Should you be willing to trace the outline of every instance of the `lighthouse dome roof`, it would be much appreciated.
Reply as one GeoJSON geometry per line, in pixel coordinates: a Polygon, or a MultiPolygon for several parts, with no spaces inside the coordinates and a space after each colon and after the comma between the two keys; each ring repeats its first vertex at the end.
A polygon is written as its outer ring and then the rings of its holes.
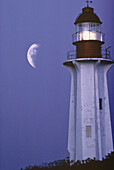
{"type": "Polygon", "coordinates": [[[86,7],[82,9],[82,13],[77,17],[74,24],[76,25],[77,23],[88,22],[93,22],[102,24],[102,23],[99,18],[94,12],[94,9],[90,7],[86,6],[88,7],[86,7]]]}

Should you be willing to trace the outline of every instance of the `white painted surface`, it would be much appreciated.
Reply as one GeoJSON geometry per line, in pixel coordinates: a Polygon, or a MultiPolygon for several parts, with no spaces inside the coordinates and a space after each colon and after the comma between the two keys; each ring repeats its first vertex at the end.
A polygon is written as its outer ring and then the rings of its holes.
{"type": "Polygon", "coordinates": [[[90,58],[84,59],[86,58],[83,58],[79,59],[73,60],[63,63],[67,67],[71,74],[71,91],[70,102],[69,121],[68,144],[68,150],[70,154],[70,160],[76,161],[79,160],[96,157],[96,158],[101,160],[106,154],[111,152],[113,149],[112,139],[111,124],[110,118],[109,101],[108,96],[107,79],[106,74],[108,70],[112,65],[112,62],[109,60],[101,58],[90,58]],[[86,126],[91,126],[91,137],[86,137],[86,126]],[[102,98],[102,110],[100,110],[99,105],[99,98],[102,98]]]}

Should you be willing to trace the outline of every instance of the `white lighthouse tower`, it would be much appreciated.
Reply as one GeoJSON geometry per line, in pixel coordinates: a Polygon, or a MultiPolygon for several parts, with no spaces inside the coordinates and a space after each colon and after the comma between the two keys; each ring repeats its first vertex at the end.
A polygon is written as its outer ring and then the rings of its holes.
{"type": "Polygon", "coordinates": [[[108,93],[107,80],[107,72],[111,67],[114,63],[108,56],[107,49],[106,52],[105,57],[102,56],[101,51],[101,47],[104,42],[104,35],[101,31],[101,25],[102,23],[99,18],[94,12],[94,9],[88,6],[87,2],[87,7],[83,8],[81,13],[75,21],[76,28],[76,32],[73,36],[73,43],[76,47],[76,56],[72,55],[72,52],[68,54],[68,60],[63,64],[67,67],[71,74],[71,83],[70,104],[69,119],[68,142],[68,150],[70,157],[70,161],[76,162],[77,160],[81,160],[95,157],[100,160],[108,153],[113,152],[113,146],[111,126],[110,114],[108,93]]]}

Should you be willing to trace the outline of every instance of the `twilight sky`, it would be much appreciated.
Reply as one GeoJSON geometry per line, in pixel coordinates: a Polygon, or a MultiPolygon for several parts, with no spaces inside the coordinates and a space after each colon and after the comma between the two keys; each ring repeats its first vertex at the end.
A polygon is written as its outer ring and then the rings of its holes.
{"type": "MultiPolygon", "coordinates": [[[[38,164],[42,162],[48,162],[65,158],[65,154],[67,146],[67,137],[69,109],[70,85],[70,74],[63,65],[63,62],[67,59],[66,55],[67,51],[74,50],[75,48],[72,44],[72,35],[75,31],[75,27],[74,23],[75,19],[86,5],[85,0],[9,0],[1,0],[0,3],[0,170],[18,170],[27,166],[38,164]],[[34,43],[40,43],[38,63],[39,62],[37,69],[32,68],[27,61],[26,55],[29,46],[34,43]]],[[[114,4],[113,0],[103,1],[105,0],[93,0],[93,4],[91,6],[95,8],[95,12],[100,18],[103,23],[102,26],[102,30],[105,34],[105,43],[104,48],[110,46],[111,46],[111,55],[114,60],[114,34],[113,30],[114,24],[114,14],[113,10],[114,4]]],[[[114,135],[114,66],[108,73],[110,103],[113,132],[114,135]]]]}

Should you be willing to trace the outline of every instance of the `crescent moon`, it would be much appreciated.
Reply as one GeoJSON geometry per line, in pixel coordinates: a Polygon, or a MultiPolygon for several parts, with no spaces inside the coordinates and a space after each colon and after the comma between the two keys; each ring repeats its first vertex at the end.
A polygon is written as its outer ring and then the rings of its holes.
{"type": "Polygon", "coordinates": [[[30,65],[34,68],[36,68],[35,63],[33,60],[32,56],[36,54],[34,53],[37,52],[33,50],[38,49],[39,45],[40,44],[32,44],[29,48],[27,52],[27,59],[30,65]]]}

